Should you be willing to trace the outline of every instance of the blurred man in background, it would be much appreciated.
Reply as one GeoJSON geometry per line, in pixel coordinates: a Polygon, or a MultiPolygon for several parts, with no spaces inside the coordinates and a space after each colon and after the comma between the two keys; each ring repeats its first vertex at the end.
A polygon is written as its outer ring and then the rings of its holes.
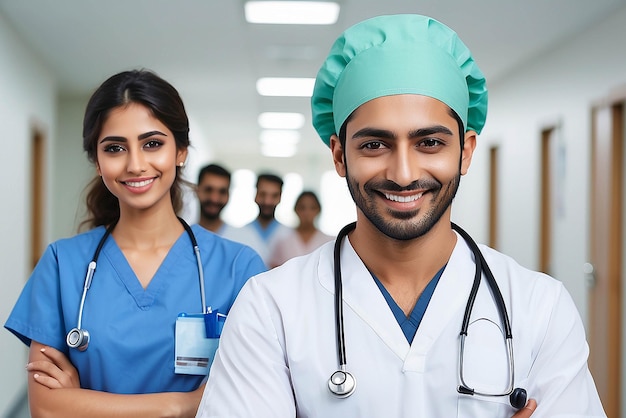
{"type": "Polygon", "coordinates": [[[200,211],[199,225],[219,235],[229,234],[236,228],[224,222],[221,218],[220,214],[229,201],[229,193],[231,178],[231,174],[228,170],[221,166],[216,164],[209,164],[201,169],[199,174],[196,192],[200,206],[200,211]]]}
{"type": "Polygon", "coordinates": [[[262,173],[257,176],[255,202],[258,206],[259,212],[257,218],[243,227],[224,235],[225,237],[248,245],[257,251],[268,267],[273,246],[278,239],[289,232],[290,228],[282,224],[276,220],[275,215],[276,208],[281,200],[283,181],[279,176],[269,173],[262,173]]]}

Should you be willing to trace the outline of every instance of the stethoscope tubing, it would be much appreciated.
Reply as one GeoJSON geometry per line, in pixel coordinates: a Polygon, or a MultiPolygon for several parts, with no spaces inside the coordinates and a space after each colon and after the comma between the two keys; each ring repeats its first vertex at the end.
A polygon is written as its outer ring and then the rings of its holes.
{"type": "Polygon", "coordinates": [[[84,282],[83,290],[79,307],[79,312],[77,322],[77,329],[82,329],[82,319],[85,301],[87,293],[91,285],[95,271],[97,266],[97,262],[100,253],[105,242],[117,223],[117,221],[109,226],[106,230],[104,235],[100,240],[92,258],[92,261],[89,263],[88,268],[84,282]]]}
{"type": "MultiPolygon", "coordinates": [[[[521,408],[525,402],[526,392],[522,389],[514,389],[514,363],[511,327],[504,299],[494,276],[477,244],[466,231],[451,222],[452,229],[461,235],[473,253],[476,267],[473,284],[467,302],[461,327],[459,347],[459,379],[461,384],[458,388],[458,392],[467,395],[479,395],[492,397],[509,395],[513,396],[513,392],[523,391],[524,399],[521,406],[512,404],[516,408],[521,408]],[[507,351],[509,371],[509,382],[505,393],[499,394],[490,394],[477,391],[469,387],[464,380],[463,371],[463,359],[465,340],[467,336],[471,314],[480,285],[483,273],[484,274],[496,305],[503,326],[507,351]]],[[[334,299],[335,315],[336,340],[339,369],[330,376],[329,387],[332,393],[340,398],[344,398],[351,395],[354,389],[354,378],[346,369],[347,362],[345,346],[341,265],[341,246],[344,239],[357,226],[355,221],[342,228],[338,234],[334,246],[334,275],[335,295],[334,299]],[[348,391],[342,391],[337,383],[333,384],[333,378],[339,374],[352,380],[352,388],[348,391]]]]}
{"type": "Polygon", "coordinates": [[[179,221],[181,222],[187,233],[191,241],[198,267],[199,280],[200,284],[201,304],[201,311],[203,314],[206,313],[207,308],[206,301],[206,297],[204,277],[199,247],[197,241],[193,232],[188,224],[183,219],[179,217],[179,221]]]}
{"type": "MultiPolygon", "coordinates": [[[[82,329],[82,322],[86,296],[88,291],[91,286],[97,265],[98,258],[107,239],[115,228],[117,220],[108,227],[99,242],[92,258],[88,266],[87,272],[85,277],[81,299],[79,307],[77,322],[77,327],[69,331],[66,338],[67,344],[72,348],[76,348],[82,351],[86,350],[89,340],[89,334],[86,330],[82,329]]],[[[198,268],[201,302],[201,311],[203,314],[207,312],[206,297],[203,269],[198,243],[191,228],[182,218],[178,217],[189,237],[192,245],[198,268]]]]}
{"type": "Polygon", "coordinates": [[[476,267],[474,279],[466,307],[461,327],[459,345],[459,375],[460,385],[457,390],[463,394],[493,397],[510,395],[514,389],[514,361],[512,339],[512,333],[507,310],[503,297],[494,276],[476,242],[472,239],[470,235],[456,224],[451,223],[452,229],[459,233],[466,242],[474,255],[476,267]],[[463,373],[464,367],[464,348],[473,307],[481,281],[483,273],[491,290],[492,296],[498,310],[499,315],[504,328],[505,342],[507,350],[509,377],[507,388],[502,394],[489,394],[471,389],[465,381],[463,373]]]}
{"type": "Polygon", "coordinates": [[[343,240],[356,226],[356,221],[343,227],[338,234],[334,247],[334,265],[335,297],[334,301],[336,317],[335,318],[338,362],[341,370],[345,370],[347,362],[346,358],[344,328],[343,311],[342,280],[340,255],[341,257],[341,247],[343,240]]]}
{"type": "Polygon", "coordinates": [[[493,274],[477,244],[467,232],[454,223],[451,223],[453,229],[461,235],[467,243],[474,255],[477,268],[476,269],[474,282],[466,308],[461,330],[462,334],[467,335],[467,330],[469,325],[470,315],[476,296],[481,279],[481,272],[483,273],[492,291],[493,297],[499,312],[500,318],[503,324],[506,339],[512,339],[512,334],[511,327],[505,303],[501,292],[493,274]]]}

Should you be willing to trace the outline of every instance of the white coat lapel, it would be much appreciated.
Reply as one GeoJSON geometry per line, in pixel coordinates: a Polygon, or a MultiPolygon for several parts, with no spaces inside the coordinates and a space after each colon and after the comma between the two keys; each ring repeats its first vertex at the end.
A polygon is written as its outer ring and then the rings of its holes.
{"type": "Polygon", "coordinates": [[[433,294],[412,344],[410,352],[405,364],[405,370],[412,370],[418,372],[423,371],[426,357],[433,344],[448,325],[451,320],[458,320],[458,328],[460,333],[461,323],[458,319],[460,311],[462,316],[473,281],[475,270],[473,255],[464,240],[457,233],[457,243],[433,294]]]}
{"type": "MultiPolygon", "coordinates": [[[[347,239],[342,242],[341,255],[341,266],[343,287],[344,313],[345,326],[344,331],[347,336],[350,332],[350,326],[346,312],[349,307],[357,316],[373,329],[381,339],[403,362],[409,351],[409,345],[392,312],[382,294],[367,269],[347,239]]],[[[320,267],[320,283],[334,296],[334,278],[332,262],[332,250],[329,246],[329,253],[330,266],[320,267]]]]}

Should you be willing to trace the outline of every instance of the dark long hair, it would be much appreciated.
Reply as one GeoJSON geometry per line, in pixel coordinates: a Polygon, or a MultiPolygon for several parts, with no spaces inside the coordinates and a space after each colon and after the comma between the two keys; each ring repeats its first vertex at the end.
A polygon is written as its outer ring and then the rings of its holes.
{"type": "MultiPolygon", "coordinates": [[[[145,70],[132,70],[113,75],[101,84],[91,97],[86,108],[83,124],[83,148],[92,164],[97,162],[97,141],[105,121],[113,109],[133,103],[141,104],[151,111],[154,117],[166,126],[174,135],[177,150],[189,148],[189,121],[181,97],[174,87],[151,71],[145,70]]],[[[100,177],[96,176],[88,185],[86,198],[87,218],[80,224],[91,228],[102,225],[107,226],[118,221],[120,214],[119,200],[106,187],[100,177]]],[[[178,213],[182,208],[182,186],[184,182],[180,174],[181,167],[176,167],[176,176],[170,192],[174,210],[178,213]]]]}
{"type": "Polygon", "coordinates": [[[299,195],[296,200],[294,204],[294,210],[298,205],[303,198],[307,197],[311,197],[315,202],[317,206],[321,213],[321,204],[316,194],[311,190],[303,190],[299,195]]]}

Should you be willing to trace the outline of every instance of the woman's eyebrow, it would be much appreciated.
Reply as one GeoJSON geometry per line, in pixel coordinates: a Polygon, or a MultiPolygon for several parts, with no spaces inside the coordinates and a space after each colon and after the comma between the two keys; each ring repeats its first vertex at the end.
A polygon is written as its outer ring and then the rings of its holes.
{"type": "Polygon", "coordinates": [[[128,140],[124,137],[118,136],[108,136],[103,138],[98,142],[101,144],[107,142],[125,142],[128,140]]]}
{"type": "Polygon", "coordinates": [[[152,131],[144,133],[139,135],[138,138],[140,140],[151,137],[151,136],[158,135],[163,136],[167,136],[166,134],[156,130],[154,131],[152,131]]]}
{"type": "MultiPolygon", "coordinates": [[[[128,140],[124,137],[118,136],[108,136],[100,140],[100,143],[109,142],[125,142],[128,140]]],[[[155,131],[151,131],[141,134],[138,136],[138,140],[142,140],[156,135],[164,136],[168,135],[164,133],[156,130],[155,131]]]]}

